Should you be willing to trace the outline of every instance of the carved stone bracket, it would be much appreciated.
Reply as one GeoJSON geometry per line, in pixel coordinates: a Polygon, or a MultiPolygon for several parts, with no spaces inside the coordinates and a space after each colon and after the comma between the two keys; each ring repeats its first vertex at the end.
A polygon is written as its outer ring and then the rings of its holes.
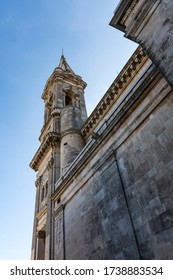
{"type": "Polygon", "coordinates": [[[40,182],[39,177],[35,182],[35,187],[38,188],[40,187],[40,182]]]}
{"type": "Polygon", "coordinates": [[[48,162],[47,166],[47,170],[50,170],[52,168],[54,161],[53,157],[51,157],[51,158],[48,162]]]}

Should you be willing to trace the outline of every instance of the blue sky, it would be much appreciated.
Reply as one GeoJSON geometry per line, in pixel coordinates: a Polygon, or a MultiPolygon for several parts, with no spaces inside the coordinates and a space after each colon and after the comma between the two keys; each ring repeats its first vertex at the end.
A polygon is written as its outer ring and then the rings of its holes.
{"type": "Polygon", "coordinates": [[[1,154],[0,167],[1,176],[0,183],[1,198],[0,209],[0,259],[29,259],[31,244],[35,197],[35,172],[29,168],[29,164],[39,145],[38,139],[43,122],[43,103],[41,96],[46,81],[58,63],[63,49],[67,61],[76,74],[79,74],[88,85],[85,91],[86,105],[90,114],[137,46],[123,37],[121,32],[109,26],[114,11],[119,1],[113,0],[25,0],[8,0],[4,1],[0,0],[0,81],[1,91],[0,114],[0,150],[1,154]]]}

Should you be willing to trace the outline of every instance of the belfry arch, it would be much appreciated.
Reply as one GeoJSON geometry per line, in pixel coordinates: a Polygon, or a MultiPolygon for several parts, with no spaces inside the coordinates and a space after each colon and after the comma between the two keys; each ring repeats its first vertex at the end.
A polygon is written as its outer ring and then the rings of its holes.
{"type": "Polygon", "coordinates": [[[69,94],[66,94],[65,97],[65,106],[69,106],[73,105],[72,98],[69,94]]]}

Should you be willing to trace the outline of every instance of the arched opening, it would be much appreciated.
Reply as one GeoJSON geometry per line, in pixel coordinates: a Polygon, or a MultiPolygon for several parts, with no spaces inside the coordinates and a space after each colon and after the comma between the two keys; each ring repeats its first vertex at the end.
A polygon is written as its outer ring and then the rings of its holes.
{"type": "Polygon", "coordinates": [[[66,95],[65,98],[65,106],[69,106],[72,105],[72,98],[70,96],[66,95]]]}
{"type": "Polygon", "coordinates": [[[48,194],[48,182],[46,182],[45,192],[45,196],[49,195],[48,194]]]}

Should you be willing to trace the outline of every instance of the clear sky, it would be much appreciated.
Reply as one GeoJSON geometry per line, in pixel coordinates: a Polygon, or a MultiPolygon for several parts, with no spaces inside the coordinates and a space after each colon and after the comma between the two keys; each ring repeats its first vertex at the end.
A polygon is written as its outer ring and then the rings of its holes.
{"type": "Polygon", "coordinates": [[[62,47],[67,61],[76,74],[80,75],[88,85],[85,91],[86,103],[89,115],[92,111],[136,48],[135,44],[124,38],[123,33],[108,25],[119,0],[4,0],[0,0],[0,89],[1,93],[0,112],[0,152],[1,156],[0,165],[0,189],[1,193],[0,206],[0,259],[30,259],[30,255],[35,197],[35,172],[29,168],[29,164],[39,145],[38,139],[43,122],[43,102],[41,95],[46,81],[55,68],[59,63],[62,47]]]}

